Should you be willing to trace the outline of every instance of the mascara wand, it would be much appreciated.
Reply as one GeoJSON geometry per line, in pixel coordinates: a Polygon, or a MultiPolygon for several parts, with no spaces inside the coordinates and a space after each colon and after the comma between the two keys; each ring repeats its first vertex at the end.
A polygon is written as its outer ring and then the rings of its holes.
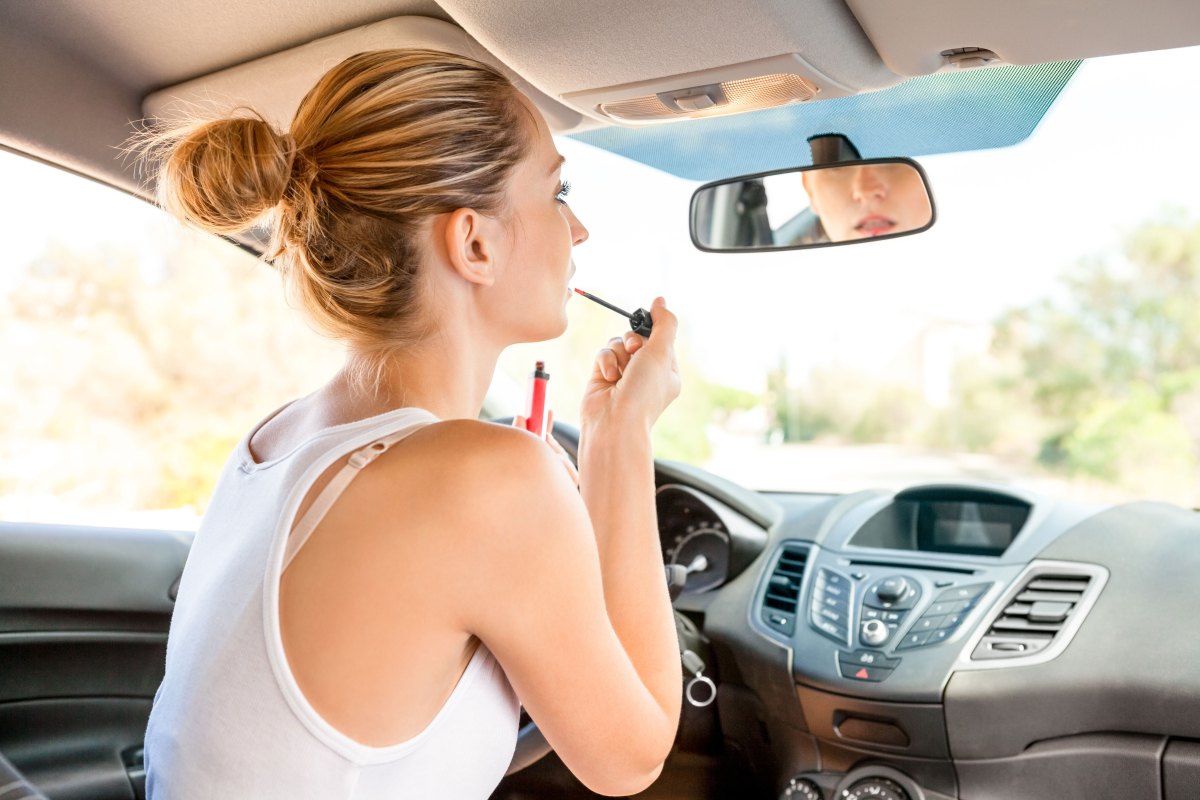
{"type": "Polygon", "coordinates": [[[650,337],[652,329],[652,319],[650,313],[643,308],[639,308],[632,314],[591,294],[577,288],[572,291],[628,318],[632,330],[641,335],[650,337]]]}

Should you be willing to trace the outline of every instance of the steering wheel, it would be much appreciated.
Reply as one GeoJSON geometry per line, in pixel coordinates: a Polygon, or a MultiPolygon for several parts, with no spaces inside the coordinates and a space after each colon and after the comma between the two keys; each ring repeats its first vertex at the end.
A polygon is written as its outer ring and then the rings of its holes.
{"type": "Polygon", "coordinates": [[[47,800],[46,796],[25,779],[24,775],[0,753],[0,787],[5,795],[12,793],[12,797],[24,800],[47,800]]]}
{"type": "MultiPolygon", "coordinates": [[[[522,708],[521,719],[514,755],[505,775],[510,775],[533,764],[548,754],[552,748],[529,715],[522,708]]],[[[575,463],[577,461],[579,434],[578,429],[555,420],[551,434],[575,463]]],[[[502,417],[490,420],[497,424],[512,426],[513,417],[502,417]]]]}

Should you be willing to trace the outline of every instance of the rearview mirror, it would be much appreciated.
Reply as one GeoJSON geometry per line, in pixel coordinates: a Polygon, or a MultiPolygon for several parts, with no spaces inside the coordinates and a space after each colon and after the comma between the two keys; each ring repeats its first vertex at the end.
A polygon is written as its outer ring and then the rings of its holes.
{"type": "Polygon", "coordinates": [[[883,158],[805,167],[728,179],[704,185],[693,194],[690,214],[692,239],[696,247],[707,252],[737,252],[786,250],[878,240],[922,232],[932,226],[936,214],[926,175],[917,163],[907,158],[883,158]]]}

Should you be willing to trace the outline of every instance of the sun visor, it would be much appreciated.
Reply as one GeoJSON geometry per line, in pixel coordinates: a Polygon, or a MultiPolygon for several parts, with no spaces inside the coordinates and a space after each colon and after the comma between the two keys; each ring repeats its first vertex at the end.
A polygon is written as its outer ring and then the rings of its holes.
{"type": "Polygon", "coordinates": [[[146,117],[167,120],[189,117],[209,117],[223,115],[238,107],[251,107],[279,129],[287,130],[302,98],[324,73],[347,57],[364,51],[395,48],[428,48],[470,57],[498,68],[542,111],[552,131],[559,133],[581,130],[594,124],[577,112],[557,102],[519,78],[461,29],[444,21],[422,17],[397,17],[346,31],[154,92],[143,100],[143,112],[146,117]]]}
{"type": "Polygon", "coordinates": [[[923,0],[909,3],[896,0],[845,0],[885,63],[899,75],[916,76],[964,66],[979,66],[998,63],[1026,65],[1189,46],[1200,43],[1200,4],[1195,0],[1051,0],[923,0]]]}

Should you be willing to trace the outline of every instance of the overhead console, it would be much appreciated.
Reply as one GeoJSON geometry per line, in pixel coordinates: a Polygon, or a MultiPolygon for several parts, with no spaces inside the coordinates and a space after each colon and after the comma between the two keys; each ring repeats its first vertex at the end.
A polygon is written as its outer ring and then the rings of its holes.
{"type": "Polygon", "coordinates": [[[901,79],[886,68],[842,0],[748,0],[722,8],[677,4],[669,11],[660,4],[610,3],[565,4],[554,0],[535,0],[506,6],[501,14],[491,0],[439,0],[439,6],[488,50],[550,96],[583,115],[609,124],[634,125],[716,115],[845,96],[894,85],[901,79]],[[598,31],[603,31],[603,46],[580,49],[576,42],[594,40],[598,31]]]}

